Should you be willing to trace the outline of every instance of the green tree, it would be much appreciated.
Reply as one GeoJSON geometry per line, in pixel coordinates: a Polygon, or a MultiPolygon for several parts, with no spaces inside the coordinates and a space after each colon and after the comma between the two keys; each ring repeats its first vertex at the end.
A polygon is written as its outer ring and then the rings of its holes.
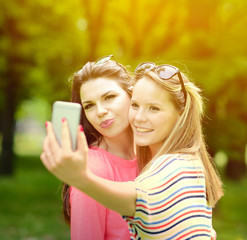
{"type": "Polygon", "coordinates": [[[0,41],[1,45],[0,66],[0,102],[2,142],[1,167],[1,173],[10,174],[13,170],[13,141],[15,121],[15,111],[23,100],[37,96],[44,98],[51,103],[56,99],[69,100],[69,85],[66,80],[70,74],[80,68],[85,62],[105,55],[112,54],[123,64],[135,66],[138,62],[147,60],[162,63],[166,62],[177,65],[182,70],[186,70],[185,64],[192,73],[189,73],[203,89],[205,96],[211,100],[207,103],[207,114],[212,120],[206,127],[210,149],[212,153],[223,149],[234,162],[240,161],[243,165],[244,161],[242,150],[246,143],[246,127],[246,105],[242,103],[245,99],[245,95],[240,101],[238,91],[245,89],[244,81],[246,75],[244,70],[247,66],[246,45],[247,36],[244,31],[247,21],[245,11],[247,3],[241,0],[218,0],[214,1],[178,0],[173,1],[159,0],[112,1],[108,0],[79,0],[52,2],[44,0],[35,1],[31,0],[10,0],[0,2],[0,41]],[[232,152],[242,152],[236,157],[232,157],[232,152]],[[240,132],[241,136],[233,136],[233,132],[240,132]],[[240,139],[232,144],[232,137],[240,139]],[[219,129],[224,125],[224,133],[219,129]],[[234,124],[234,130],[230,127],[234,124]]]}
{"type": "Polygon", "coordinates": [[[78,46],[75,50],[72,40],[74,39],[76,31],[76,25],[71,25],[71,19],[74,20],[68,13],[70,8],[69,4],[58,5],[45,1],[41,1],[37,2],[32,0],[20,1],[9,0],[11,1],[1,1],[1,32],[0,36],[1,48],[0,62],[1,62],[0,72],[1,76],[1,96],[0,101],[2,144],[2,148],[0,164],[0,173],[9,175],[13,173],[14,165],[13,140],[15,129],[15,112],[22,101],[35,95],[46,96],[50,102],[57,98],[64,99],[69,99],[68,87],[65,81],[66,77],[65,75],[72,71],[72,63],[77,62],[82,59],[78,46]]]}
{"type": "Polygon", "coordinates": [[[191,56],[200,61],[197,65],[197,70],[194,69],[199,81],[205,90],[206,95],[209,100],[207,108],[207,115],[210,120],[206,126],[206,132],[211,153],[214,154],[218,151],[223,150],[228,156],[229,160],[226,169],[226,175],[231,178],[238,179],[245,174],[246,170],[245,159],[245,148],[247,141],[247,107],[246,103],[247,101],[246,94],[242,94],[247,91],[246,79],[247,75],[245,70],[247,66],[247,60],[246,56],[247,48],[245,43],[247,40],[247,34],[242,30],[247,23],[247,18],[244,10],[247,6],[246,2],[241,1],[214,1],[206,7],[206,1],[201,2],[189,1],[193,6],[190,7],[190,18],[199,20],[195,24],[192,20],[188,21],[189,26],[193,26],[190,30],[191,34],[192,32],[189,50],[191,56]],[[204,9],[198,12],[199,5],[204,9]]]}

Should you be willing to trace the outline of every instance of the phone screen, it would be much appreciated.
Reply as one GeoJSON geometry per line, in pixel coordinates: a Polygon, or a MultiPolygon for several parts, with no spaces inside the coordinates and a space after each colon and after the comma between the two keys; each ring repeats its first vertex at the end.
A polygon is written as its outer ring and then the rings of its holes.
{"type": "Polygon", "coordinates": [[[80,123],[81,110],[81,106],[79,103],[65,102],[61,101],[57,101],[53,104],[52,117],[52,123],[54,132],[58,142],[61,146],[61,136],[62,124],[62,120],[64,117],[68,121],[69,127],[72,146],[73,151],[74,150],[76,149],[77,141],[77,128],[80,123]]]}

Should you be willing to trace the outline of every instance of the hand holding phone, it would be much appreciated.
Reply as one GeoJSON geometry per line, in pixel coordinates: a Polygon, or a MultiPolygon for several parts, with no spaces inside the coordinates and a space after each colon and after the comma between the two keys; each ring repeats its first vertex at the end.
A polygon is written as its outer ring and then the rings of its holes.
{"type": "Polygon", "coordinates": [[[81,109],[81,105],[78,103],[67,102],[61,101],[57,101],[53,104],[52,117],[52,123],[54,132],[58,142],[61,146],[62,119],[64,118],[68,121],[69,127],[72,146],[72,150],[76,150],[77,142],[77,128],[80,123],[81,109]]]}

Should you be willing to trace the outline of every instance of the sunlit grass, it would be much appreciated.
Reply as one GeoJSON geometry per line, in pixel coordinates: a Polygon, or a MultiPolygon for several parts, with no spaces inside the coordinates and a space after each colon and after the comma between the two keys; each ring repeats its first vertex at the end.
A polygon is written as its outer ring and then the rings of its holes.
{"type": "MultiPolygon", "coordinates": [[[[47,171],[40,162],[39,157],[25,157],[23,156],[16,159],[16,171],[14,176],[10,178],[0,178],[0,239],[7,240],[66,240],[70,239],[69,228],[63,221],[61,217],[61,201],[60,197],[61,191],[59,188],[60,182],[47,171]]],[[[213,227],[217,232],[218,240],[247,240],[247,177],[237,182],[224,180],[225,195],[220,201],[213,214],[213,227]]]]}
{"type": "Polygon", "coordinates": [[[224,181],[225,194],[214,211],[213,218],[213,225],[216,231],[217,231],[218,239],[227,240],[243,240],[247,239],[247,181],[247,177],[246,177],[240,181],[236,182],[231,181],[227,180],[224,181]]]}
{"type": "Polygon", "coordinates": [[[45,170],[38,157],[22,157],[17,159],[17,170],[15,174],[12,178],[0,178],[0,204],[1,208],[0,215],[0,239],[7,240],[40,240],[62,240],[69,239],[69,228],[64,223],[61,217],[61,204],[60,195],[61,191],[59,190],[60,182],[45,170]]]}

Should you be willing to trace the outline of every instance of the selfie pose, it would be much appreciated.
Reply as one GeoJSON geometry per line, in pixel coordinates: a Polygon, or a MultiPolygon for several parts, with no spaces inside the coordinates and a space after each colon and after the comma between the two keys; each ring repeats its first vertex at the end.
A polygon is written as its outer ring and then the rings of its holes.
{"type": "Polygon", "coordinates": [[[168,65],[157,66],[153,63],[147,62],[139,65],[135,70],[136,80],[133,90],[129,115],[129,119],[134,135],[134,139],[137,149],[138,168],[141,173],[134,181],[116,182],[101,178],[93,173],[89,167],[87,142],[84,134],[78,126],[78,141],[76,151],[72,151],[67,120],[62,121],[62,146],[60,147],[55,138],[51,123],[47,123],[47,136],[45,140],[41,159],[46,168],[59,179],[75,187],[107,207],[121,214],[128,223],[131,239],[210,239],[212,234],[212,209],[223,194],[222,189],[222,184],[213,163],[206,149],[201,123],[203,111],[203,104],[199,89],[183,74],[176,67],[168,65]]]}
{"type": "MultiPolygon", "coordinates": [[[[81,70],[75,73],[72,79],[72,94],[71,101],[81,104],[82,108],[81,122],[86,136],[89,149],[88,165],[90,170],[95,174],[103,178],[120,182],[134,180],[137,175],[137,164],[133,148],[133,133],[129,124],[128,118],[128,114],[130,103],[130,93],[129,89],[132,79],[129,74],[123,66],[115,61],[110,56],[102,59],[96,62],[89,62],[84,65],[81,70]]],[[[130,236],[127,224],[119,214],[114,211],[108,209],[80,191],[76,188],[65,184],[63,189],[64,209],[64,216],[66,221],[70,226],[72,240],[110,240],[129,240],[130,236]]]]}

